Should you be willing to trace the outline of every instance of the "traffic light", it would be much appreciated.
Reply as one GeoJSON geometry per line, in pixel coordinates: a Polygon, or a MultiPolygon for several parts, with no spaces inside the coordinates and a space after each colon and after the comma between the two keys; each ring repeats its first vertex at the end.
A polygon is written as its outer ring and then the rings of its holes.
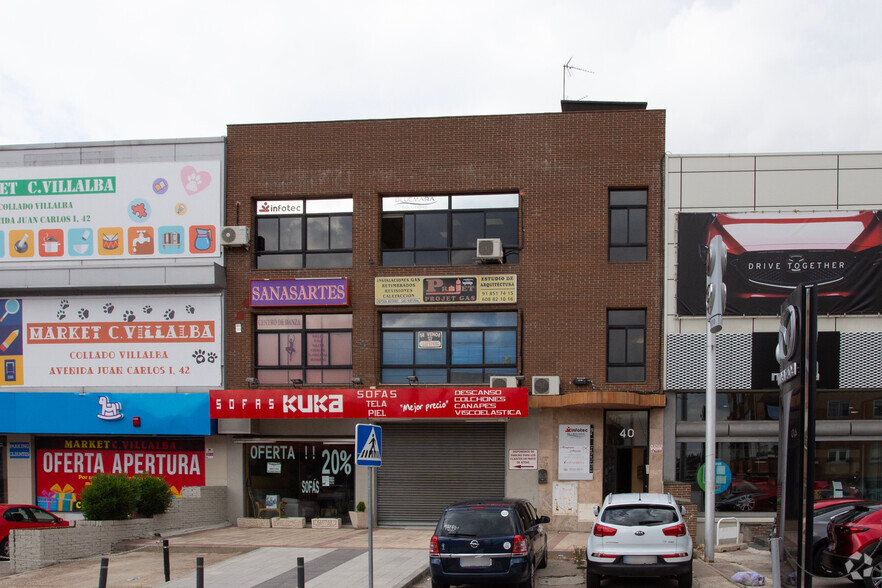
{"type": "Polygon", "coordinates": [[[726,307],[726,286],[723,281],[723,277],[726,270],[727,250],[720,235],[716,235],[712,240],[708,248],[706,269],[707,277],[706,302],[707,319],[712,333],[718,333],[722,328],[723,315],[726,307]]]}

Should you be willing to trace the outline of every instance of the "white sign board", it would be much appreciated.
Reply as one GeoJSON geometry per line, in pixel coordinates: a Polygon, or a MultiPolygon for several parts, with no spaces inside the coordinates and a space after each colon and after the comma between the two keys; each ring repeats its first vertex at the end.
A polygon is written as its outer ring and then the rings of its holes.
{"type": "Polygon", "coordinates": [[[511,449],[509,452],[509,469],[521,469],[538,470],[538,450],[532,449],[523,450],[517,449],[511,449]]]}
{"type": "Polygon", "coordinates": [[[215,294],[158,295],[137,296],[111,295],[96,297],[53,297],[0,299],[0,307],[6,308],[9,300],[17,302],[0,327],[15,322],[13,347],[16,370],[14,381],[0,380],[0,387],[106,386],[111,387],[200,386],[221,386],[223,356],[221,331],[222,297],[215,294]]]}
{"type": "Polygon", "coordinates": [[[114,262],[121,260],[220,257],[219,233],[222,203],[222,181],[220,160],[209,161],[97,164],[0,168],[0,262],[80,262],[87,259],[114,262]]]}
{"type": "Polygon", "coordinates": [[[559,442],[558,453],[559,457],[558,472],[558,480],[593,480],[593,425],[559,425],[559,442]]]}
{"type": "Polygon", "coordinates": [[[552,515],[575,515],[577,512],[577,484],[574,482],[554,482],[552,498],[553,502],[552,509],[552,515]]]}

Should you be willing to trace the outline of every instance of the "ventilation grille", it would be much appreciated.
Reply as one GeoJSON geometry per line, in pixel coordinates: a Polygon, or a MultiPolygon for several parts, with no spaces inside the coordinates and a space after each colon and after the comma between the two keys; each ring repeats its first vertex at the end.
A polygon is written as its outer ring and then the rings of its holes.
{"type": "MultiPolygon", "coordinates": [[[[668,334],[666,342],[665,388],[671,390],[705,389],[707,376],[706,334],[668,334]]],[[[751,389],[752,349],[752,336],[748,333],[722,333],[716,335],[717,351],[716,374],[716,385],[718,389],[751,389]]]]}
{"type": "Polygon", "coordinates": [[[879,361],[879,357],[882,356],[882,332],[840,332],[840,388],[875,388],[882,387],[882,365],[879,361]]]}

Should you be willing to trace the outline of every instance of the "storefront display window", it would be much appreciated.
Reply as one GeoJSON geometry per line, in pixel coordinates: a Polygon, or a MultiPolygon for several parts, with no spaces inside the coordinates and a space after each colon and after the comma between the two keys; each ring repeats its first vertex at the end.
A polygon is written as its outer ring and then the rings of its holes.
{"type": "Polygon", "coordinates": [[[266,518],[275,516],[290,517],[305,517],[308,521],[316,517],[342,518],[344,523],[348,522],[348,512],[354,509],[354,446],[352,440],[310,440],[306,441],[283,441],[265,442],[255,441],[245,444],[246,490],[246,512],[248,516],[266,518]]]}
{"type": "Polygon", "coordinates": [[[314,315],[266,315],[257,317],[256,375],[261,384],[289,386],[292,379],[299,379],[308,384],[349,384],[352,376],[352,314],[318,314],[314,315]]]}
{"type": "MultiPolygon", "coordinates": [[[[731,471],[731,484],[716,496],[716,510],[720,512],[776,512],[777,502],[778,442],[770,440],[766,442],[717,442],[717,459],[726,463],[731,471]]],[[[860,497],[882,501],[882,441],[860,440],[817,442],[814,491],[815,499],[829,498],[860,497]]],[[[698,482],[698,470],[705,462],[703,442],[681,442],[676,444],[676,480],[692,484],[692,499],[698,506],[700,511],[704,511],[704,494],[698,482]]]]}

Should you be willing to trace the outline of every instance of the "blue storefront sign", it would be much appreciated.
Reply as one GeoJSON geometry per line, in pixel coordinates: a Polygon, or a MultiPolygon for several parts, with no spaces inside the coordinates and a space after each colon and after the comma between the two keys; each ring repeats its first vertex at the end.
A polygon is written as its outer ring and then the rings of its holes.
{"type": "MultiPolygon", "coordinates": [[[[205,393],[182,394],[168,393],[44,393],[9,392],[0,394],[0,433],[47,434],[173,435],[213,435],[213,423],[209,416],[209,395],[205,393]]],[[[11,454],[15,443],[10,443],[11,454]]]]}

